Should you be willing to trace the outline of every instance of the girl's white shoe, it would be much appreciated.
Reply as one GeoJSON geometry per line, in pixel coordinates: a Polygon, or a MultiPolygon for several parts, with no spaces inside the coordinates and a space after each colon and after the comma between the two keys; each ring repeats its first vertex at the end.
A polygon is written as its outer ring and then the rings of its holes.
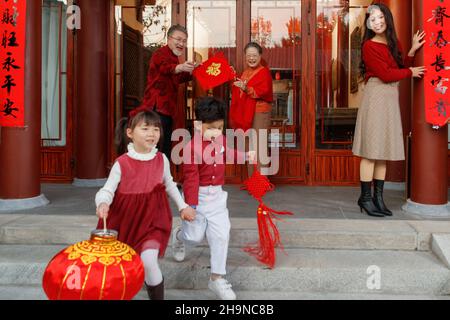
{"type": "Polygon", "coordinates": [[[185,245],[183,241],[179,240],[178,240],[177,236],[180,231],[181,231],[181,227],[179,226],[173,230],[172,235],[172,251],[173,257],[175,261],[180,262],[184,261],[185,257],[185,245]]]}

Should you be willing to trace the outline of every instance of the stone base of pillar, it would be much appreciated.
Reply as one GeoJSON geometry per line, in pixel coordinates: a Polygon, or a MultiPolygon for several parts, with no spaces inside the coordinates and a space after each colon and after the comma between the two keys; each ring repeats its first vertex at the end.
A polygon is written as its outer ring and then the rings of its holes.
{"type": "Polygon", "coordinates": [[[42,194],[40,196],[31,198],[21,199],[0,199],[0,212],[8,212],[24,210],[31,209],[43,206],[45,206],[50,203],[48,199],[42,194]]]}
{"type": "Polygon", "coordinates": [[[417,203],[412,201],[409,198],[406,203],[402,206],[402,210],[414,214],[419,215],[423,217],[433,217],[437,218],[442,217],[450,217],[450,202],[446,204],[442,205],[429,205],[417,203]]]}
{"type": "Polygon", "coordinates": [[[384,185],[384,189],[386,190],[390,190],[403,191],[405,190],[405,183],[403,182],[392,182],[386,181],[384,185]]]}
{"type": "Polygon", "coordinates": [[[103,187],[105,184],[107,180],[106,178],[102,179],[79,179],[75,178],[73,182],[73,185],[77,187],[103,187]]]}

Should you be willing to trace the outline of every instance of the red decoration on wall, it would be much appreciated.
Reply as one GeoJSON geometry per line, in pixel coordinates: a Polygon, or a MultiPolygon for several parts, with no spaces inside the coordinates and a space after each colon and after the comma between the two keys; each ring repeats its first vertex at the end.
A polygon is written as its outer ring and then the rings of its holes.
{"type": "Polygon", "coordinates": [[[424,78],[425,84],[425,95],[426,121],[437,128],[445,125],[450,117],[450,14],[450,0],[423,0],[423,7],[424,10],[423,15],[424,19],[423,23],[427,41],[424,46],[424,61],[427,68],[427,72],[424,78]]]}
{"type": "Polygon", "coordinates": [[[194,70],[193,75],[204,90],[208,90],[218,86],[229,81],[233,80],[236,76],[235,71],[232,69],[227,60],[222,52],[218,52],[213,56],[206,61],[202,63],[202,65],[198,67],[194,70]]]}
{"type": "Polygon", "coordinates": [[[142,287],[144,279],[144,267],[139,255],[129,246],[117,240],[117,235],[115,231],[108,230],[106,234],[101,230],[97,230],[92,233],[90,240],[77,243],[61,251],[48,264],[43,277],[43,289],[50,300],[131,300],[139,291],[142,287]]]}
{"type": "Polygon", "coordinates": [[[267,192],[274,190],[274,185],[269,181],[267,177],[260,174],[255,164],[254,171],[251,177],[244,181],[244,185],[241,189],[246,190],[256,199],[258,200],[259,204],[257,211],[257,218],[259,237],[258,243],[255,245],[250,245],[244,248],[245,251],[257,258],[257,260],[266,265],[270,268],[274,268],[276,257],[275,250],[276,246],[282,248],[279,232],[277,227],[273,220],[281,220],[275,215],[293,215],[293,213],[288,211],[276,211],[265,205],[262,199],[267,192]]]}
{"type": "Polygon", "coordinates": [[[26,0],[15,1],[11,0],[0,0],[0,97],[0,126],[24,127],[24,80],[25,52],[26,10],[26,0]]]}

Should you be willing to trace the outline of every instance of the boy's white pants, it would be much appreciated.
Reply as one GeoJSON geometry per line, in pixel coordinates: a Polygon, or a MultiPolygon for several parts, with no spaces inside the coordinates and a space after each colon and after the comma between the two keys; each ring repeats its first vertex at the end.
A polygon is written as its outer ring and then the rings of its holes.
{"type": "Polygon", "coordinates": [[[211,273],[225,275],[230,231],[230,226],[229,213],[227,207],[227,192],[223,190],[221,186],[208,186],[199,188],[199,200],[196,212],[196,218],[193,222],[182,221],[182,229],[178,238],[187,244],[195,245],[200,243],[206,234],[207,239],[210,249],[210,253],[211,273]]]}

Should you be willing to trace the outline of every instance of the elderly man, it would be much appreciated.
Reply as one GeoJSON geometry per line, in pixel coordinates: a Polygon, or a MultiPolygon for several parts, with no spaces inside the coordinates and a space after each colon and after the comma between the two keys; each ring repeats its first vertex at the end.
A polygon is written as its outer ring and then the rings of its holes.
{"type": "Polygon", "coordinates": [[[147,85],[145,90],[143,102],[141,107],[147,109],[156,110],[161,118],[163,129],[162,151],[170,160],[171,146],[171,138],[173,121],[176,110],[178,85],[184,82],[191,80],[195,65],[191,62],[180,63],[178,57],[182,55],[187,43],[187,30],[182,26],[177,24],[170,27],[168,31],[167,45],[154,52],[150,61],[147,79],[147,85]]]}

